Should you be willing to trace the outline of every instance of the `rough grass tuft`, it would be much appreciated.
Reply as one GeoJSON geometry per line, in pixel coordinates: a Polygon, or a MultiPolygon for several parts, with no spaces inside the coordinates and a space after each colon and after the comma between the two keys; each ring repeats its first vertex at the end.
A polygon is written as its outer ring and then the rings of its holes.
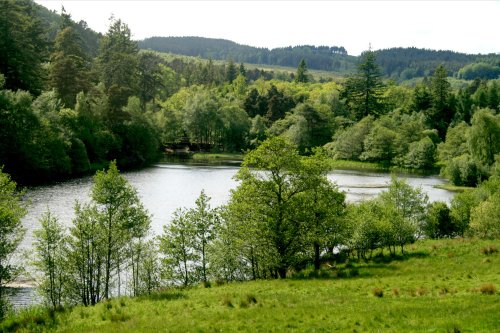
{"type": "Polygon", "coordinates": [[[496,287],[494,284],[490,283],[486,284],[485,284],[480,287],[480,292],[483,294],[488,295],[492,295],[496,293],[496,287]]]}
{"type": "Polygon", "coordinates": [[[228,307],[232,308],[235,306],[232,304],[232,300],[230,296],[226,295],[225,295],[222,300],[222,305],[228,307]]]}
{"type": "Polygon", "coordinates": [[[491,245],[481,248],[481,253],[485,255],[491,255],[498,252],[498,251],[497,247],[493,245],[491,245]]]}
{"type": "Polygon", "coordinates": [[[425,296],[427,294],[427,290],[425,288],[421,287],[416,290],[416,294],[419,296],[425,296]]]}
{"type": "Polygon", "coordinates": [[[256,304],[257,302],[257,301],[256,297],[252,294],[247,294],[246,297],[246,301],[251,304],[256,304]]]}
{"type": "Polygon", "coordinates": [[[377,288],[372,289],[372,291],[373,295],[380,298],[383,297],[384,293],[383,289],[381,288],[375,287],[377,288]]]}

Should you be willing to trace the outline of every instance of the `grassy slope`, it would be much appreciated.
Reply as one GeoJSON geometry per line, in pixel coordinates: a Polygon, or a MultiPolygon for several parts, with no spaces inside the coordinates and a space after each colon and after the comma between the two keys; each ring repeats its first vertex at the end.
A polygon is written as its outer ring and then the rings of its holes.
{"type": "MultiPolygon", "coordinates": [[[[348,278],[320,278],[296,279],[234,283],[210,288],[194,287],[183,291],[171,290],[155,296],[134,299],[122,298],[90,308],[78,307],[57,315],[58,324],[53,328],[58,332],[230,332],[235,331],[258,332],[359,332],[372,331],[395,332],[444,332],[457,330],[463,332],[492,332],[500,328],[500,298],[498,290],[493,294],[482,294],[479,288],[490,283],[500,288],[500,252],[487,255],[481,253],[481,249],[492,245],[500,249],[500,241],[457,240],[421,241],[408,247],[406,256],[390,261],[387,256],[366,263],[354,262],[354,270],[359,272],[359,276],[348,278]],[[381,288],[384,297],[375,297],[374,288],[381,288]]],[[[328,275],[336,275],[330,268],[328,275]]]]}

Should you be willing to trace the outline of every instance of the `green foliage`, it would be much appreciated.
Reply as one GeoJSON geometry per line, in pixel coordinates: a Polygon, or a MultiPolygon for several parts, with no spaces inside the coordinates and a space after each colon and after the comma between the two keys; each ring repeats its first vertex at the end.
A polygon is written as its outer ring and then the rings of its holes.
{"type": "Polygon", "coordinates": [[[425,223],[423,228],[423,232],[426,237],[434,239],[437,238],[452,237],[456,235],[458,231],[459,231],[450,214],[450,209],[445,202],[434,202],[428,205],[427,219],[425,223]]]}
{"type": "Polygon", "coordinates": [[[219,221],[219,215],[217,211],[210,208],[209,202],[210,198],[202,191],[196,202],[196,207],[188,210],[184,209],[178,209],[174,214],[174,218],[168,226],[164,226],[164,233],[160,238],[160,250],[163,256],[164,277],[173,284],[181,283],[182,285],[187,286],[193,283],[202,282],[207,283],[210,273],[209,257],[212,243],[216,237],[219,221]]]}
{"type": "Polygon", "coordinates": [[[20,1],[8,0],[0,2],[0,12],[2,12],[0,19],[0,71],[5,77],[5,88],[13,90],[22,89],[37,95],[41,92],[44,86],[45,70],[44,72],[43,64],[47,59],[48,54],[47,49],[48,44],[46,38],[44,29],[36,12],[34,1],[20,1]]]}
{"type": "Polygon", "coordinates": [[[76,96],[80,91],[87,92],[90,88],[90,76],[89,78],[90,65],[88,57],[84,52],[82,39],[74,27],[70,25],[59,32],[55,40],[55,49],[51,57],[51,62],[49,74],[50,85],[54,88],[66,107],[73,108],[76,102],[76,96]]]}
{"type": "MultiPolygon", "coordinates": [[[[494,203],[499,192],[499,181],[497,177],[492,177],[484,182],[475,189],[456,194],[451,203],[451,214],[453,221],[457,228],[459,235],[463,235],[471,227],[472,213],[475,212],[474,227],[478,234],[486,237],[490,231],[495,236],[496,221],[495,217],[487,214],[494,214],[496,209],[492,203],[494,203]]],[[[476,231],[471,230],[472,235],[476,233],[476,231]]]]}
{"type": "Polygon", "coordinates": [[[500,237],[500,195],[497,193],[486,200],[482,202],[471,210],[470,227],[472,232],[480,238],[488,238],[492,239],[500,237]]]}
{"type": "Polygon", "coordinates": [[[135,239],[144,237],[147,233],[150,227],[150,217],[140,201],[136,191],[119,172],[116,166],[116,162],[112,162],[109,167],[108,171],[98,171],[94,177],[94,183],[91,196],[96,208],[99,228],[103,235],[104,247],[104,298],[108,298],[111,296],[110,291],[112,277],[120,266],[121,261],[127,258],[123,255],[123,250],[127,244],[135,239]]]}
{"type": "Polygon", "coordinates": [[[301,153],[309,151],[315,147],[322,146],[331,139],[335,125],[331,113],[325,112],[308,103],[300,103],[283,119],[275,122],[269,130],[270,135],[282,135],[295,144],[301,153]]]}
{"type": "Polygon", "coordinates": [[[366,137],[370,132],[373,126],[374,119],[372,116],[368,116],[352,126],[340,131],[335,134],[333,143],[327,146],[330,155],[337,159],[354,160],[358,160],[364,149],[364,142],[366,137]]]}
{"type": "Polygon", "coordinates": [[[452,107],[450,102],[451,90],[450,84],[447,79],[447,72],[444,66],[440,65],[436,69],[432,77],[430,82],[431,104],[431,108],[424,110],[427,124],[430,128],[436,128],[441,138],[444,138],[446,133],[447,128],[454,116],[452,107]]]}
{"type": "Polygon", "coordinates": [[[365,138],[363,143],[364,147],[364,150],[360,157],[361,160],[373,161],[379,161],[384,164],[390,164],[395,155],[395,151],[394,142],[396,138],[396,133],[392,130],[382,125],[377,124],[373,127],[365,138]]]}
{"type": "Polygon", "coordinates": [[[303,59],[302,58],[297,68],[297,72],[295,76],[295,82],[298,83],[307,83],[309,80],[307,72],[307,68],[306,61],[303,59]]]}
{"type": "Polygon", "coordinates": [[[435,159],[436,149],[435,145],[429,137],[425,137],[417,142],[412,142],[409,147],[409,151],[405,157],[405,167],[410,169],[429,170],[434,166],[435,159]]]}
{"type": "Polygon", "coordinates": [[[103,37],[100,42],[99,54],[96,60],[100,76],[100,80],[104,83],[109,99],[110,114],[108,116],[110,122],[119,122],[123,117],[119,110],[127,103],[128,97],[132,96],[137,91],[138,73],[138,50],[137,43],[131,39],[131,32],[128,26],[120,20],[111,20],[108,31],[103,37]]]}
{"type": "Polygon", "coordinates": [[[426,217],[426,212],[428,201],[428,196],[423,192],[421,188],[414,188],[403,179],[398,179],[394,176],[393,176],[388,190],[381,193],[379,198],[387,205],[393,204],[395,207],[396,213],[397,211],[406,222],[407,220],[417,233],[417,236],[421,236],[426,217]]]}
{"type": "Polygon", "coordinates": [[[174,283],[180,283],[186,286],[196,281],[195,274],[195,270],[193,266],[193,262],[199,259],[198,254],[194,249],[194,227],[193,222],[187,216],[186,210],[177,209],[174,213],[174,216],[169,225],[165,225],[163,235],[159,238],[160,242],[160,253],[163,255],[162,262],[164,278],[174,283]]]}
{"type": "Polygon", "coordinates": [[[492,165],[495,161],[495,155],[500,153],[500,115],[495,115],[494,111],[486,109],[477,109],[472,118],[470,129],[468,133],[468,144],[472,157],[481,164],[488,166],[492,165]]]}
{"type": "Polygon", "coordinates": [[[473,80],[477,78],[484,79],[496,79],[500,74],[500,68],[497,66],[482,62],[475,63],[469,64],[460,69],[458,73],[459,77],[468,80],[473,80]]]}
{"type": "Polygon", "coordinates": [[[11,261],[16,250],[24,235],[25,230],[22,225],[21,219],[27,212],[26,207],[27,203],[23,199],[23,192],[16,190],[16,184],[0,167],[0,319],[4,319],[8,305],[6,297],[5,288],[6,284],[14,280],[22,268],[11,261]]]}
{"type": "Polygon", "coordinates": [[[382,99],[384,87],[381,79],[380,68],[376,62],[376,53],[370,50],[363,53],[359,62],[356,75],[349,77],[345,83],[344,89],[341,94],[341,98],[345,99],[345,103],[351,113],[350,117],[355,120],[359,120],[369,115],[379,116],[384,112],[384,108],[382,99]]]}
{"type": "Polygon", "coordinates": [[[36,257],[33,264],[41,275],[38,288],[39,292],[42,296],[46,305],[53,309],[63,306],[68,296],[68,284],[69,282],[67,252],[68,254],[68,244],[64,228],[56,217],[52,215],[50,211],[46,211],[39,219],[41,228],[34,231],[35,242],[34,243],[34,249],[36,252],[36,257]]]}

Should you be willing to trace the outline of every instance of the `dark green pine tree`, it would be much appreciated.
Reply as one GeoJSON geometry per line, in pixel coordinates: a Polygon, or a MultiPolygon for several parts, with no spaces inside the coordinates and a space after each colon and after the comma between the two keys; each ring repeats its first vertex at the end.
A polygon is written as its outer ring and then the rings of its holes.
{"type": "Polygon", "coordinates": [[[430,83],[430,90],[432,98],[432,107],[423,112],[425,113],[427,125],[431,128],[437,129],[440,137],[444,140],[448,126],[453,118],[454,114],[450,104],[451,90],[451,86],[447,79],[447,72],[443,65],[439,65],[436,69],[430,83]]]}
{"type": "Polygon", "coordinates": [[[238,75],[237,70],[234,63],[232,59],[230,59],[228,65],[226,69],[226,81],[229,81],[227,82],[232,83],[237,76],[238,75]]]}
{"type": "Polygon", "coordinates": [[[309,80],[307,71],[307,67],[306,63],[304,59],[302,59],[299,64],[297,70],[295,78],[295,82],[300,83],[307,83],[309,80]]]}
{"type": "Polygon", "coordinates": [[[91,85],[89,73],[90,71],[90,58],[85,54],[83,46],[83,40],[75,28],[71,20],[69,15],[65,13],[63,8],[61,28],[55,39],[55,49],[51,57],[51,62],[49,76],[49,82],[51,87],[55,89],[59,97],[63,102],[66,107],[73,108],[76,102],[76,95],[82,91],[87,92],[91,85]]]}
{"type": "Polygon", "coordinates": [[[242,76],[246,77],[246,69],[243,63],[240,63],[239,70],[238,69],[239,73],[239,74],[244,75],[242,76]]]}
{"type": "Polygon", "coordinates": [[[120,20],[115,20],[111,18],[109,31],[102,38],[100,44],[99,54],[97,58],[97,64],[101,80],[104,84],[109,100],[111,120],[119,122],[121,114],[121,109],[127,102],[129,97],[137,93],[138,87],[138,49],[137,42],[131,39],[131,32],[128,26],[120,20]]]}
{"type": "Polygon", "coordinates": [[[359,120],[366,116],[371,115],[378,116],[384,113],[384,106],[383,99],[384,85],[381,78],[380,68],[376,62],[376,53],[370,50],[362,53],[360,58],[360,62],[357,67],[357,73],[346,80],[343,91],[341,93],[341,98],[345,99],[345,103],[351,114],[354,119],[359,120]]]}
{"type": "Polygon", "coordinates": [[[44,87],[45,72],[42,65],[47,61],[48,55],[48,43],[46,37],[46,33],[37,14],[32,1],[0,0],[0,71],[5,77],[5,88],[14,90],[20,89],[29,91],[34,94],[40,94],[44,87]]]}

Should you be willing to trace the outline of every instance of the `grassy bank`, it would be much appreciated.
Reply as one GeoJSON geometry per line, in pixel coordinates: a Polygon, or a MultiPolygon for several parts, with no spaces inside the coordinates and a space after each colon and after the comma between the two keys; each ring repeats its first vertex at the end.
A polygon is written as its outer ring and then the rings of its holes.
{"type": "Polygon", "coordinates": [[[462,186],[458,186],[451,184],[447,183],[449,184],[439,184],[434,186],[437,188],[442,189],[450,191],[459,193],[472,190],[476,188],[472,187],[462,186]]]}
{"type": "Polygon", "coordinates": [[[352,170],[382,172],[387,172],[391,169],[378,163],[364,162],[359,161],[339,160],[330,159],[330,164],[333,169],[348,170],[352,170]]]}
{"type": "Polygon", "coordinates": [[[409,246],[405,255],[391,258],[386,254],[376,256],[369,262],[353,260],[347,265],[329,265],[315,279],[311,269],[304,271],[287,280],[271,280],[233,283],[221,285],[212,284],[211,289],[198,286],[182,290],[172,289],[149,297],[117,299],[88,308],[80,307],[54,313],[50,316],[40,310],[32,310],[4,323],[3,330],[13,327],[26,331],[35,331],[42,328],[57,332],[238,332],[364,332],[369,331],[396,332],[492,332],[500,328],[500,298],[499,294],[500,280],[500,240],[487,241],[455,239],[435,241],[431,240],[421,241],[409,246]]]}
{"type": "Polygon", "coordinates": [[[205,161],[222,161],[226,160],[239,161],[243,161],[244,155],[241,153],[195,153],[190,157],[194,160],[205,161]]]}

